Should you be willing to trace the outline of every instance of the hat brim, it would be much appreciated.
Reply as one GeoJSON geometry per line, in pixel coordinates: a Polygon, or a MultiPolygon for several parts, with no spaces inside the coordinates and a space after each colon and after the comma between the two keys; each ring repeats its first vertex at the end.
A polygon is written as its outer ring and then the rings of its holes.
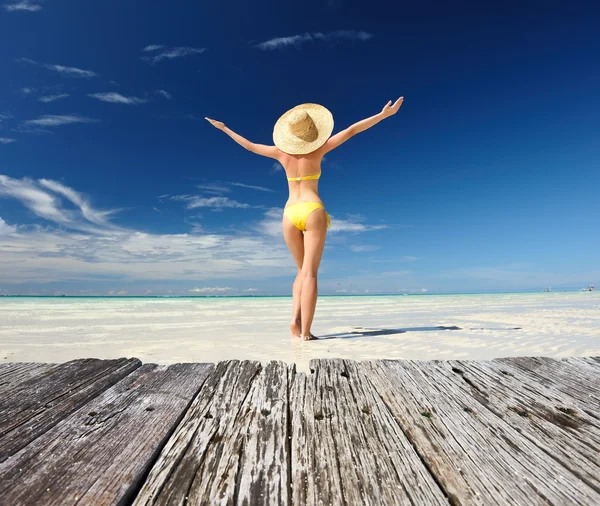
{"type": "Polygon", "coordinates": [[[282,115],[277,121],[274,127],[273,134],[273,140],[275,145],[282,151],[289,154],[308,154],[320,148],[327,140],[331,135],[334,125],[333,115],[328,109],[318,104],[306,103],[294,107],[282,115]],[[318,133],[318,137],[314,140],[309,142],[301,139],[291,134],[288,129],[287,122],[288,116],[298,109],[304,110],[309,114],[316,126],[318,133]]]}

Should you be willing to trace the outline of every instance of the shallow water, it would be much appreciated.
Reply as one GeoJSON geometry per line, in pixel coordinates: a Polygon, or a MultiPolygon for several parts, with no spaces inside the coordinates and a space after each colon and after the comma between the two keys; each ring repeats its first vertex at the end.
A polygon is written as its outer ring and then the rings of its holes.
{"type": "Polygon", "coordinates": [[[282,297],[270,298],[20,298],[0,297],[0,363],[27,361],[59,363],[78,358],[103,358],[136,357],[145,363],[212,362],[227,359],[280,360],[296,363],[299,371],[307,371],[312,358],[392,359],[486,359],[511,356],[545,356],[556,357],[600,355],[600,292],[545,293],[523,294],[327,297],[319,298],[312,331],[321,340],[308,342],[290,339],[291,298],[282,297]],[[442,330],[438,326],[459,327],[459,330],[442,330]]]}

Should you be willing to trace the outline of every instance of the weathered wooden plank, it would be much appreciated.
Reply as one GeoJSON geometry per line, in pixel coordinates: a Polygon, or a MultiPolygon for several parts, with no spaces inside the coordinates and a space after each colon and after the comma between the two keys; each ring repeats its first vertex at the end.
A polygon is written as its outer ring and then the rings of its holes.
{"type": "MultiPolygon", "coordinates": [[[[572,366],[582,369],[585,373],[593,375],[596,379],[600,379],[600,358],[596,357],[569,357],[561,359],[561,362],[564,362],[572,366]]],[[[600,383],[600,382],[597,382],[597,386],[600,383]]]]}
{"type": "Polygon", "coordinates": [[[585,370],[575,364],[562,360],[558,361],[545,357],[511,357],[494,359],[497,363],[502,364],[507,371],[514,373],[514,369],[520,370],[529,376],[531,382],[547,387],[554,388],[575,399],[588,414],[600,420],[600,380],[594,373],[595,369],[585,370]]]}
{"type": "Polygon", "coordinates": [[[444,495],[374,389],[353,360],[311,360],[310,367],[314,371],[308,378],[302,377],[294,383],[291,394],[292,452],[291,469],[293,485],[293,504],[448,504],[444,495]]]}
{"type": "Polygon", "coordinates": [[[398,422],[453,503],[478,504],[594,504],[600,502],[600,495],[487,408],[481,408],[475,397],[455,386],[448,374],[427,362],[401,361],[367,361],[360,364],[396,417],[398,422]]]}
{"type": "Polygon", "coordinates": [[[134,495],[157,455],[214,366],[210,364],[182,364],[166,365],[145,364],[82,407],[0,465],[0,495],[2,504],[27,504],[60,505],[77,503],[95,505],[125,503],[134,495]]]}
{"type": "Polygon", "coordinates": [[[262,369],[259,362],[219,362],[214,374],[208,379],[206,385],[165,447],[134,502],[135,505],[148,504],[265,504],[289,504],[288,449],[288,410],[287,403],[288,366],[281,362],[270,362],[262,369]]]}
{"type": "Polygon", "coordinates": [[[29,380],[55,367],[58,364],[44,363],[38,363],[18,362],[16,363],[6,363],[0,364],[0,396],[4,395],[19,384],[29,380]]]}
{"type": "MultiPolygon", "coordinates": [[[[484,406],[515,428],[548,455],[555,459],[595,490],[600,492],[600,422],[583,411],[575,400],[555,389],[532,382],[529,376],[517,370],[512,373],[506,370],[505,366],[494,361],[445,361],[431,364],[448,376],[455,388],[467,391],[484,406]]],[[[480,410],[473,406],[474,414],[480,410]]]]}
{"type": "Polygon", "coordinates": [[[290,383],[289,397],[290,401],[291,445],[291,465],[292,505],[342,504],[343,495],[335,443],[331,435],[330,423],[331,411],[323,408],[321,398],[317,392],[315,374],[308,376],[304,373],[297,373],[290,383]]]}
{"type": "Polygon", "coordinates": [[[141,366],[141,362],[135,358],[130,359],[123,358],[114,360],[84,359],[69,361],[42,372],[17,385],[0,397],[0,463],[54,426],[61,420],[141,366]]]}

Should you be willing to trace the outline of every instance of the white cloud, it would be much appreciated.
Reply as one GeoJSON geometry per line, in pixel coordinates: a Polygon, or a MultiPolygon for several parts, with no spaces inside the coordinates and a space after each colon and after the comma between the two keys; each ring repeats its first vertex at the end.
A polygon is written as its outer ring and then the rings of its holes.
{"type": "Polygon", "coordinates": [[[149,45],[142,51],[147,52],[153,52],[154,56],[145,56],[141,59],[152,63],[157,63],[163,60],[170,60],[196,54],[201,54],[207,50],[206,48],[180,47],[168,47],[160,45],[149,45]]]}
{"type": "MultiPolygon", "coordinates": [[[[0,198],[11,198],[21,203],[37,217],[47,221],[41,224],[0,225],[1,229],[10,233],[0,235],[0,279],[7,284],[83,281],[115,280],[114,294],[118,294],[119,283],[143,280],[179,280],[196,283],[200,289],[214,279],[217,288],[229,285],[225,280],[263,280],[275,271],[292,272],[296,268],[281,235],[281,209],[270,209],[265,214],[266,219],[277,224],[277,234],[266,234],[262,226],[257,227],[256,222],[237,225],[235,230],[221,228],[218,233],[154,233],[118,226],[108,220],[118,209],[99,210],[80,192],[60,182],[48,179],[33,180],[28,178],[17,179],[0,174],[0,198]]],[[[249,294],[257,289],[248,289],[249,294]]]]}
{"type": "Polygon", "coordinates": [[[17,227],[8,225],[0,216],[0,236],[5,235],[11,234],[15,232],[16,232],[17,227]]]}
{"type": "Polygon", "coordinates": [[[100,211],[93,209],[87,199],[81,194],[57,181],[45,179],[40,179],[39,184],[48,189],[66,198],[80,209],[82,216],[89,221],[99,226],[112,228],[114,226],[108,222],[107,217],[122,210],[123,209],[115,209],[107,211],[100,211]]]}
{"type": "Polygon", "coordinates": [[[303,42],[314,40],[312,36],[308,33],[302,35],[295,35],[291,36],[274,38],[258,44],[254,47],[265,50],[270,50],[288,46],[295,46],[300,44],[303,42]]]}
{"type": "Polygon", "coordinates": [[[374,245],[351,245],[350,248],[353,252],[361,253],[366,252],[372,252],[377,250],[380,249],[380,246],[374,245]]]}
{"type": "Polygon", "coordinates": [[[189,292],[198,293],[223,293],[228,292],[232,290],[232,288],[226,287],[205,287],[201,288],[194,288],[189,290],[189,292]]]}
{"type": "Polygon", "coordinates": [[[69,96],[69,94],[63,93],[64,94],[59,94],[43,96],[38,98],[38,101],[44,103],[48,103],[65,98],[69,96]]]}
{"type": "Polygon", "coordinates": [[[145,103],[149,100],[143,98],[133,97],[127,97],[115,92],[109,92],[105,93],[100,93],[88,94],[88,96],[99,100],[104,102],[121,104],[136,105],[145,103]]]}
{"type": "Polygon", "coordinates": [[[274,192],[274,190],[267,188],[259,186],[248,185],[241,183],[233,182],[229,183],[233,186],[236,186],[260,191],[269,192],[274,192]]]}
{"type": "Polygon", "coordinates": [[[202,190],[206,193],[217,194],[227,193],[231,191],[231,189],[221,185],[217,184],[206,184],[204,185],[196,185],[196,188],[202,190]]]}
{"type": "Polygon", "coordinates": [[[164,90],[155,90],[155,94],[162,96],[168,100],[172,100],[172,95],[166,91],[164,90]]]}
{"type": "Polygon", "coordinates": [[[0,137],[0,144],[7,144],[11,143],[16,142],[16,140],[12,138],[0,137]]]}
{"type": "Polygon", "coordinates": [[[142,50],[146,52],[151,52],[156,50],[161,49],[165,47],[164,45],[148,45],[142,50]]]}
{"type": "Polygon", "coordinates": [[[318,32],[308,33],[283,37],[274,38],[258,44],[254,47],[264,50],[273,50],[286,47],[294,46],[298,46],[305,42],[318,41],[323,41],[327,42],[341,40],[352,40],[365,41],[371,39],[373,35],[363,31],[341,30],[326,33],[318,32]]]}
{"type": "Polygon", "coordinates": [[[36,12],[42,9],[41,5],[32,3],[28,0],[24,0],[13,4],[7,4],[3,5],[4,9],[9,12],[23,11],[30,12],[36,12]]]}
{"type": "Polygon", "coordinates": [[[187,205],[187,208],[190,209],[201,207],[218,208],[250,208],[251,206],[245,203],[241,203],[226,197],[191,197],[187,205]]]}
{"type": "Polygon", "coordinates": [[[273,162],[272,166],[270,170],[271,173],[279,172],[284,170],[283,166],[278,162],[273,162]]]}
{"type": "MultiPolygon", "coordinates": [[[[259,230],[266,235],[271,236],[277,236],[281,235],[281,231],[283,215],[283,208],[270,208],[265,214],[265,218],[257,223],[259,230]]],[[[328,233],[350,232],[359,233],[388,228],[386,225],[368,225],[335,218],[333,215],[330,215],[331,221],[331,228],[328,229],[328,233]]]]}
{"type": "Polygon", "coordinates": [[[98,75],[91,71],[70,67],[59,65],[46,64],[44,68],[55,71],[63,75],[74,77],[83,78],[88,78],[95,77],[98,75]]]}
{"type": "Polygon", "coordinates": [[[19,200],[22,204],[39,217],[63,226],[92,233],[102,233],[107,229],[115,230],[114,226],[108,223],[106,217],[118,210],[104,211],[93,210],[85,198],[80,194],[56,181],[41,179],[36,182],[28,178],[18,179],[0,175],[0,197],[11,197],[19,200]],[[60,198],[46,190],[53,192],[65,197],[78,207],[77,211],[63,208],[60,198]]]}
{"type": "Polygon", "coordinates": [[[90,123],[97,122],[97,120],[76,115],[44,115],[37,119],[24,121],[22,124],[32,126],[40,126],[53,127],[70,124],[83,123],[90,123]]]}
{"type": "Polygon", "coordinates": [[[65,76],[80,78],[86,78],[97,77],[96,73],[92,71],[79,69],[79,68],[63,66],[63,65],[52,64],[42,63],[36,61],[28,58],[19,58],[17,61],[24,63],[40,66],[47,69],[58,73],[65,76]]]}
{"type": "Polygon", "coordinates": [[[336,219],[331,215],[331,228],[328,230],[331,232],[352,232],[357,233],[378,230],[389,228],[387,225],[368,225],[361,223],[356,223],[348,220],[336,219]]]}
{"type": "Polygon", "coordinates": [[[23,95],[30,95],[36,92],[35,88],[27,87],[25,87],[20,90],[23,95]]]}

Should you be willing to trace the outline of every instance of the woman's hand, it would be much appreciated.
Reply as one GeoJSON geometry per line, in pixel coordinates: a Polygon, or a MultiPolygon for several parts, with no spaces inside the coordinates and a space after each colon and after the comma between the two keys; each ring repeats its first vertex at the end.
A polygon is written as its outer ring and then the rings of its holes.
{"type": "Polygon", "coordinates": [[[216,128],[220,130],[223,130],[225,127],[224,123],[205,117],[206,120],[210,123],[216,128]]]}
{"type": "Polygon", "coordinates": [[[382,116],[386,118],[395,114],[399,109],[403,101],[403,97],[400,97],[393,105],[391,100],[386,104],[381,112],[382,116]]]}

